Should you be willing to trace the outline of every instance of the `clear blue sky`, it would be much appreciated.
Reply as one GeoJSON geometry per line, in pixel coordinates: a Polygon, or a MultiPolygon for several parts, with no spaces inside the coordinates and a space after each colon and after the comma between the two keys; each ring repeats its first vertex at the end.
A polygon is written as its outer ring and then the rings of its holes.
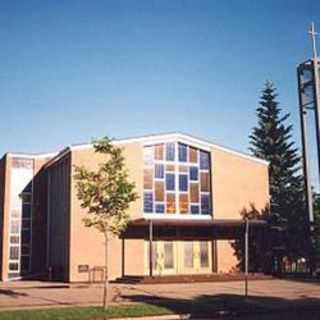
{"type": "Polygon", "coordinates": [[[69,144],[89,141],[94,137],[109,135],[117,138],[157,132],[181,131],[211,139],[216,142],[246,152],[248,145],[248,135],[255,122],[255,110],[261,89],[266,79],[273,80],[280,93],[279,99],[286,111],[291,112],[296,131],[295,138],[299,141],[296,82],[296,65],[310,56],[311,47],[307,32],[308,24],[313,20],[320,26],[320,1],[312,0],[220,1],[216,0],[184,1],[169,0],[125,1],[17,1],[1,1],[0,14],[0,118],[0,154],[10,151],[23,151],[30,152],[53,151],[69,144]]]}

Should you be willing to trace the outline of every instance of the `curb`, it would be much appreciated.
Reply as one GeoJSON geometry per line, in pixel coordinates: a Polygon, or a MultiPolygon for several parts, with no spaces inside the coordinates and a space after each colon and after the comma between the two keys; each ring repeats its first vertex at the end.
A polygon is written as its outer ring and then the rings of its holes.
{"type": "MultiPolygon", "coordinates": [[[[151,316],[138,317],[120,318],[115,319],[117,320],[187,320],[191,319],[191,314],[180,314],[182,315],[176,314],[167,315],[151,316]]],[[[207,319],[201,318],[202,320],[206,320],[207,319]]],[[[109,319],[112,320],[112,319],[113,318],[109,319]]],[[[209,320],[208,318],[207,320],[209,320]]]]}

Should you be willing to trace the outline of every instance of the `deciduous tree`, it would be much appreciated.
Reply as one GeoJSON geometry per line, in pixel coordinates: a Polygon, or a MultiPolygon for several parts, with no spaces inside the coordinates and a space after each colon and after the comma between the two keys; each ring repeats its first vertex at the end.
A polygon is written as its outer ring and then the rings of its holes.
{"type": "Polygon", "coordinates": [[[104,297],[104,308],[107,309],[108,303],[108,244],[110,236],[119,236],[126,228],[129,221],[129,216],[128,209],[131,203],[139,197],[135,191],[135,184],[129,181],[128,172],[125,166],[125,160],[122,154],[122,149],[113,145],[111,140],[107,137],[94,142],[94,146],[95,152],[105,155],[105,162],[101,163],[96,170],[90,170],[83,166],[75,166],[75,172],[74,177],[76,181],[77,194],[78,198],[81,202],[81,207],[87,209],[87,214],[83,221],[86,227],[92,227],[96,229],[104,235],[105,243],[105,274],[104,297]]]}

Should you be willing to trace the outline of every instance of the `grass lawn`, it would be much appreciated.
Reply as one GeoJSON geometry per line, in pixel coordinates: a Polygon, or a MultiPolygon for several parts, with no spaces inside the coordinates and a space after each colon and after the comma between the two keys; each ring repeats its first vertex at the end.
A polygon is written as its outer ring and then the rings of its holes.
{"type": "Polygon", "coordinates": [[[319,320],[320,307],[311,309],[296,309],[272,311],[259,306],[248,303],[242,299],[236,298],[229,299],[221,298],[217,299],[204,297],[193,301],[179,300],[166,300],[143,302],[127,305],[111,306],[106,313],[102,307],[74,307],[30,310],[10,311],[4,311],[0,312],[0,320],[96,320],[113,319],[125,317],[153,316],[175,314],[184,314],[188,313],[194,316],[200,316],[218,318],[230,319],[249,320],[281,320],[285,319],[296,320],[303,318],[310,320],[319,320]]]}
{"type": "Polygon", "coordinates": [[[73,307],[45,309],[6,311],[0,312],[0,320],[88,320],[102,320],[107,316],[108,319],[114,319],[124,317],[132,317],[175,314],[184,314],[188,313],[194,315],[217,315],[216,312],[225,311],[230,315],[235,314],[251,314],[260,311],[261,308],[244,303],[243,299],[231,299],[227,301],[224,299],[215,299],[204,297],[190,301],[184,300],[169,300],[163,299],[144,302],[138,302],[134,304],[118,306],[111,306],[106,313],[101,307],[73,307]]]}
{"type": "Polygon", "coordinates": [[[0,320],[90,320],[102,320],[106,316],[111,319],[111,318],[132,317],[139,316],[172,314],[172,311],[164,307],[141,303],[123,306],[111,306],[106,313],[102,307],[84,307],[62,308],[29,310],[11,311],[6,311],[0,312],[0,320]]]}
{"type": "Polygon", "coordinates": [[[138,302],[134,304],[118,306],[111,306],[106,313],[101,307],[79,307],[43,309],[12,311],[6,311],[0,312],[0,320],[54,320],[97,320],[104,319],[106,316],[110,319],[114,318],[129,317],[149,316],[153,315],[184,314],[188,313],[194,315],[216,315],[216,312],[222,311],[226,311],[230,314],[236,313],[239,314],[245,314],[259,311],[257,307],[248,305],[244,303],[243,299],[232,299],[228,301],[224,299],[214,299],[205,297],[190,301],[184,300],[169,300],[163,299],[144,302],[138,302]]]}

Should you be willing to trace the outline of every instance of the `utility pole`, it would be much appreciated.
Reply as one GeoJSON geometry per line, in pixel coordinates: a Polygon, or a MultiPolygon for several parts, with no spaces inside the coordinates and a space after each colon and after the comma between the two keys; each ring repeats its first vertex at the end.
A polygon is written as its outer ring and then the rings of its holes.
{"type": "Polygon", "coordinates": [[[318,168],[317,176],[319,183],[320,181],[320,85],[319,70],[320,66],[319,61],[316,38],[318,34],[315,29],[315,25],[312,21],[310,29],[308,32],[310,34],[312,43],[313,58],[306,61],[300,64],[297,69],[298,81],[299,104],[300,110],[301,136],[302,142],[304,176],[308,215],[308,231],[310,245],[309,260],[310,272],[313,273],[314,262],[313,241],[314,217],[313,198],[311,177],[310,158],[308,139],[308,111],[313,111],[315,120],[317,160],[318,168]]]}
{"type": "Polygon", "coordinates": [[[249,264],[249,220],[247,217],[245,220],[245,297],[248,298],[248,282],[249,264]]]}

